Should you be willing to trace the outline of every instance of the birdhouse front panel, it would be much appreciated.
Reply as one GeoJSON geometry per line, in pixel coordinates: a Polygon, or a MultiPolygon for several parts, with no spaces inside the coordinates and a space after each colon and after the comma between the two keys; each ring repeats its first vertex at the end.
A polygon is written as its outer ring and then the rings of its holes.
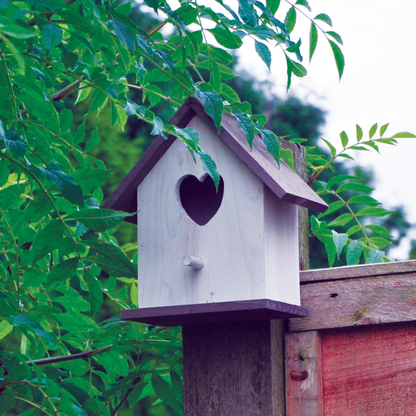
{"type": "Polygon", "coordinates": [[[187,125],[200,132],[200,146],[215,160],[221,177],[218,193],[212,180],[204,171],[200,162],[196,163],[188,150],[181,141],[175,140],[139,185],[137,190],[139,265],[139,308],[262,299],[270,299],[299,305],[297,226],[297,206],[279,200],[219,137],[213,125],[196,115],[187,125]]]}

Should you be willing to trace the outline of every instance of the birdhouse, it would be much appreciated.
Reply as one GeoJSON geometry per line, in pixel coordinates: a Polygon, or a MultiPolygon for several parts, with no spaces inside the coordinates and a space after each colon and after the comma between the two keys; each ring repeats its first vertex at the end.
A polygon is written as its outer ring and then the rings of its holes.
{"type": "Polygon", "coordinates": [[[217,190],[211,178],[195,160],[182,141],[171,136],[167,140],[157,137],[103,207],[137,213],[138,249],[139,309],[122,311],[122,318],[160,325],[184,325],[199,322],[226,319],[268,319],[306,315],[307,311],[300,304],[298,229],[298,205],[324,212],[328,205],[283,161],[279,167],[259,137],[255,137],[251,150],[235,118],[224,113],[220,134],[198,100],[189,97],[170,122],[182,128],[191,127],[199,132],[201,148],[214,159],[221,177],[217,190]]]}

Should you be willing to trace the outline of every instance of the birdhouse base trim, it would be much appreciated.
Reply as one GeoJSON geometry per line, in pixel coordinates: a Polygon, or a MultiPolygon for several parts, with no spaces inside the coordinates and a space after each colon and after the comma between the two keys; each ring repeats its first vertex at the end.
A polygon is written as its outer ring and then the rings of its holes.
{"type": "Polygon", "coordinates": [[[238,321],[266,320],[287,318],[304,317],[308,316],[308,309],[304,307],[267,299],[256,299],[258,300],[209,303],[148,308],[121,310],[121,319],[133,321],[160,326],[180,326],[195,325],[203,323],[238,321]]]}

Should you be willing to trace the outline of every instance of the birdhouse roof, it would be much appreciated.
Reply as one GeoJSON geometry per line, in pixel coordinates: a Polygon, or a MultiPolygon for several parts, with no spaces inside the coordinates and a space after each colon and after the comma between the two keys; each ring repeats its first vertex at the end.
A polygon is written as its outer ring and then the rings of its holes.
{"type": "MultiPolygon", "coordinates": [[[[273,157],[268,151],[261,138],[256,134],[251,150],[244,134],[238,126],[237,120],[231,115],[224,112],[219,137],[258,178],[279,198],[285,201],[322,212],[326,210],[328,206],[283,160],[280,164],[280,169],[273,157]]],[[[136,164],[105,203],[103,207],[132,213],[137,210],[137,188],[147,175],[177,138],[171,134],[166,141],[162,136],[158,136],[144,153],[136,164]]],[[[181,128],[186,127],[192,119],[197,115],[207,123],[213,125],[213,121],[205,112],[201,101],[192,97],[187,99],[169,122],[181,128]]],[[[133,216],[125,219],[136,224],[137,219],[133,216]]]]}

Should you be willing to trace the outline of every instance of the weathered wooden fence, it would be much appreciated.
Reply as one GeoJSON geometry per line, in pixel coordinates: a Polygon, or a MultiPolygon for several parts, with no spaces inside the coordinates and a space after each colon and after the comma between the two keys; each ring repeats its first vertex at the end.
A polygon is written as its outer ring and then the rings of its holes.
{"type": "Polygon", "coordinates": [[[289,320],[288,331],[285,335],[286,416],[416,416],[416,261],[301,271],[301,294],[302,306],[309,308],[309,317],[289,320]]]}

